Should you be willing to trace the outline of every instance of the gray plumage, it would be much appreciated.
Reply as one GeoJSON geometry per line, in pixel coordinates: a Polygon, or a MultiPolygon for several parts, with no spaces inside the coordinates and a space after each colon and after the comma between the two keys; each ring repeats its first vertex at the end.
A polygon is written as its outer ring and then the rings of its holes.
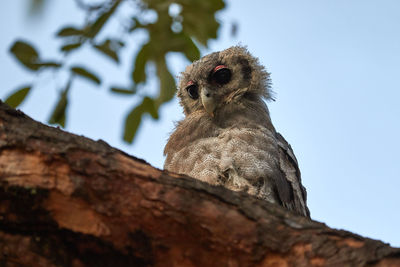
{"type": "Polygon", "coordinates": [[[271,99],[271,93],[269,81],[269,74],[245,48],[240,46],[234,46],[223,51],[210,54],[188,66],[181,76],[177,94],[184,109],[185,118],[177,124],[176,128],[170,137],[164,151],[166,158],[164,168],[170,171],[187,175],[214,185],[221,185],[235,191],[245,191],[267,201],[279,204],[298,214],[309,217],[309,213],[306,203],[306,190],[302,185],[297,161],[290,146],[280,134],[276,132],[270,118],[268,109],[264,101],[271,99]]]}

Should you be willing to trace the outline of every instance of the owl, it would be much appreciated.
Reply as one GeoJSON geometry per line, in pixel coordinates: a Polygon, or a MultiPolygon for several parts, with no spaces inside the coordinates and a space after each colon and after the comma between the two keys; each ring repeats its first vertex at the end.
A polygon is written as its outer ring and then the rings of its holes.
{"type": "Polygon", "coordinates": [[[282,136],[274,129],[265,100],[272,100],[269,74],[254,56],[250,54],[245,47],[235,46],[219,52],[212,53],[189,65],[180,77],[177,95],[184,110],[185,118],[178,122],[174,131],[169,138],[164,150],[166,157],[164,168],[169,171],[190,176],[213,185],[220,185],[235,191],[243,191],[269,202],[278,204],[302,216],[309,217],[309,211],[306,204],[306,191],[301,182],[300,172],[296,158],[290,146],[282,136]]]}

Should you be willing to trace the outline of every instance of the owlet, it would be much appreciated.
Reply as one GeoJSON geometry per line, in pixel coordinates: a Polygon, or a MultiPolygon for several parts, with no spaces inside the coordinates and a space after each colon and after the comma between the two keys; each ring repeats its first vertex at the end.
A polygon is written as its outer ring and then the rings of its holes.
{"type": "Polygon", "coordinates": [[[268,109],[264,101],[271,99],[271,94],[269,74],[259,62],[244,47],[234,46],[223,51],[210,54],[188,66],[181,75],[177,93],[184,110],[185,118],[177,124],[176,129],[169,138],[164,151],[166,158],[164,168],[169,171],[186,175],[214,185],[220,185],[235,191],[244,191],[261,199],[278,204],[298,214],[309,217],[309,211],[306,204],[306,191],[301,182],[300,171],[295,157],[291,147],[275,129],[272,124],[268,109]]]}

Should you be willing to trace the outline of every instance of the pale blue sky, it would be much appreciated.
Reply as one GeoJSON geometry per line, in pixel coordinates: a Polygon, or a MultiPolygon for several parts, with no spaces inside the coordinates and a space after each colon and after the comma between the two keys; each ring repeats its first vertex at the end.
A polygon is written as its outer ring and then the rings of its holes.
{"type": "MultiPolygon", "coordinates": [[[[382,240],[400,247],[400,193],[400,140],[400,104],[400,2],[396,0],[362,0],[310,1],[281,0],[235,1],[227,1],[228,9],[217,16],[225,25],[221,30],[221,38],[210,43],[210,48],[202,54],[224,49],[239,42],[247,46],[251,53],[257,56],[270,72],[277,101],[269,104],[272,119],[276,127],[292,145],[299,162],[304,184],[308,191],[308,202],[312,218],[336,228],[342,228],[369,237],[382,240]],[[238,21],[239,29],[236,39],[229,37],[229,24],[234,21],[238,21]]],[[[95,139],[101,139],[131,154],[144,159],[160,169],[164,160],[162,151],[169,133],[173,130],[173,122],[182,118],[182,111],[175,100],[163,107],[160,120],[156,122],[149,119],[143,124],[133,145],[124,144],[121,140],[123,118],[137,100],[114,96],[105,88],[97,88],[84,81],[76,81],[72,91],[66,130],[95,139]]],[[[74,1],[52,0],[43,16],[38,19],[26,19],[25,0],[5,1],[0,10],[0,75],[1,79],[0,98],[4,98],[13,89],[27,82],[35,80],[35,76],[21,68],[7,51],[16,37],[30,40],[46,58],[58,58],[58,43],[53,37],[60,25],[82,23],[84,14],[75,8],[74,1]]],[[[42,123],[46,121],[57,97],[57,88],[63,85],[64,75],[54,77],[49,73],[40,77],[32,93],[20,108],[25,112],[42,123]]],[[[104,84],[127,84],[129,77],[129,67],[125,72],[105,59],[87,49],[72,57],[70,62],[84,63],[107,78],[104,84]]],[[[189,63],[172,54],[171,70],[177,75],[189,63]]],[[[122,66],[129,66],[132,59],[131,52],[122,59],[122,66]]],[[[131,41],[131,47],[143,40],[146,36],[139,36],[131,41]]],[[[154,89],[157,83],[151,82],[148,87],[154,89]]]]}

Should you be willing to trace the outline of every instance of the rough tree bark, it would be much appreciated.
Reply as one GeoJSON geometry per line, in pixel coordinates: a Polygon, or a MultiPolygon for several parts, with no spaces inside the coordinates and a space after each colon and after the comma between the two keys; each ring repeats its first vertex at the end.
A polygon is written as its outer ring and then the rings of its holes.
{"type": "Polygon", "coordinates": [[[381,242],[358,236],[349,232],[330,229],[326,225],[294,215],[272,204],[266,203],[244,194],[230,191],[220,187],[214,187],[190,178],[178,176],[155,168],[143,161],[111,147],[102,141],[95,141],[38,123],[20,112],[10,108],[0,101],[0,266],[321,266],[400,266],[400,249],[391,247],[381,242]]]}

